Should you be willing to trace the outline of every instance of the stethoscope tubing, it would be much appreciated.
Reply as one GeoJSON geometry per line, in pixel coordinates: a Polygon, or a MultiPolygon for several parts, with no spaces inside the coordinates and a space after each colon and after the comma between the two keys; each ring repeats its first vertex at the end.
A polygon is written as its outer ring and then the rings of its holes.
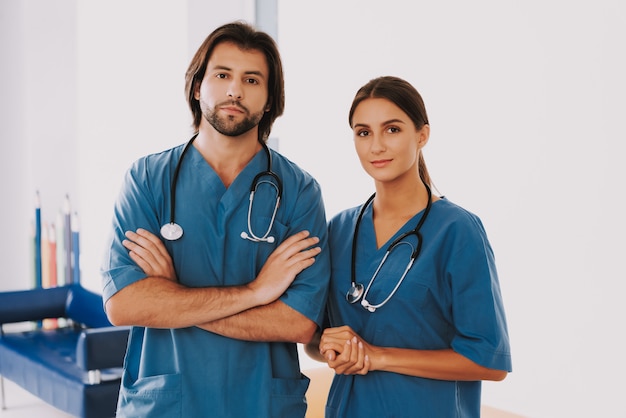
{"type": "Polygon", "coordinates": [[[178,178],[183,159],[185,155],[198,135],[196,132],[190,139],[185,146],[180,156],[176,165],[171,185],[170,206],[170,224],[175,224],[175,211],[176,207],[175,202],[177,183],[178,178]]]}
{"type": "MultiPolygon", "coordinates": [[[[248,232],[241,232],[241,238],[256,242],[265,242],[274,243],[274,238],[270,234],[282,196],[283,190],[283,185],[281,179],[276,173],[272,171],[272,162],[271,153],[266,143],[259,139],[267,158],[267,170],[261,172],[256,175],[252,181],[250,189],[248,213],[247,220],[248,232]],[[266,232],[260,237],[253,233],[251,223],[251,214],[254,197],[258,185],[264,183],[268,183],[274,187],[276,191],[276,201],[269,226],[266,232]],[[261,180],[265,175],[273,178],[276,184],[266,180],[261,180]]],[[[177,162],[172,179],[171,185],[170,204],[170,221],[162,226],[161,231],[161,235],[168,240],[177,240],[183,235],[183,228],[175,222],[176,196],[177,183],[181,166],[185,155],[198,135],[196,132],[186,144],[177,162]]]]}
{"type": "Polygon", "coordinates": [[[366,209],[375,197],[375,193],[370,196],[362,206],[357,217],[353,236],[351,260],[351,285],[346,295],[346,300],[351,304],[360,300],[363,307],[372,312],[386,304],[396,292],[414,263],[421,251],[423,239],[420,230],[428,216],[432,205],[432,193],[430,187],[424,182],[428,196],[427,204],[423,214],[415,228],[402,234],[397,238],[387,247],[386,252],[365,289],[361,283],[357,283],[356,278],[356,259],[358,234],[360,229],[361,222],[366,209]],[[411,235],[416,235],[417,239],[417,246],[414,248],[409,244],[413,249],[410,260],[400,279],[390,294],[381,303],[374,305],[370,304],[366,299],[369,290],[383,265],[394,248],[402,244],[404,239],[411,235]]]}

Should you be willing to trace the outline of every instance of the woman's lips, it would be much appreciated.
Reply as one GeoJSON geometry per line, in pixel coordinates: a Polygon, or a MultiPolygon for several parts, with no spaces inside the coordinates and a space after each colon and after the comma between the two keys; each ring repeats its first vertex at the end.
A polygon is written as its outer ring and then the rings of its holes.
{"type": "Polygon", "coordinates": [[[377,160],[371,161],[371,163],[374,167],[379,168],[381,168],[389,164],[392,160],[390,159],[383,159],[385,160],[380,159],[382,160],[377,160]]]}

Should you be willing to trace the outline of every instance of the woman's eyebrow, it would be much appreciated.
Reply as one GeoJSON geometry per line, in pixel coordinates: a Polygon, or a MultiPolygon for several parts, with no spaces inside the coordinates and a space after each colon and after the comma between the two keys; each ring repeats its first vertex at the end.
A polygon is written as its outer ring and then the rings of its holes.
{"type": "MultiPolygon", "coordinates": [[[[382,126],[390,124],[405,124],[404,120],[398,119],[389,119],[391,120],[383,121],[380,125],[382,126]]],[[[352,128],[361,127],[365,127],[369,128],[370,126],[369,124],[365,123],[355,123],[352,128]]]]}

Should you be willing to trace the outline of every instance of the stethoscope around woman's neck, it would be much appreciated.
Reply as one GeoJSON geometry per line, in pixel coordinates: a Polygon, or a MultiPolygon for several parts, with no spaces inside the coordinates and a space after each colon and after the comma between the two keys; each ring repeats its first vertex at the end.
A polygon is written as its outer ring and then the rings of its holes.
{"type": "Polygon", "coordinates": [[[432,195],[430,187],[424,182],[427,192],[428,197],[425,210],[416,226],[413,230],[403,233],[388,246],[386,252],[369,282],[366,289],[363,284],[356,281],[356,263],[357,243],[358,235],[362,218],[367,208],[374,198],[376,194],[372,194],[360,209],[355,226],[352,245],[351,262],[351,286],[346,295],[347,301],[352,304],[360,300],[363,307],[372,313],[387,303],[396,292],[421,251],[423,239],[420,230],[426,219],[430,211],[432,203],[432,195]],[[378,274],[392,250],[402,244],[412,245],[403,240],[411,235],[417,236],[417,243],[411,254],[410,259],[401,277],[392,291],[381,303],[375,304],[368,302],[367,297],[370,289],[378,274]]]}
{"type": "MultiPolygon", "coordinates": [[[[272,163],[271,154],[266,144],[263,140],[259,139],[259,142],[263,148],[267,158],[267,170],[259,172],[253,179],[250,189],[247,223],[248,231],[244,231],[240,233],[241,238],[256,242],[264,242],[273,243],[275,238],[269,235],[273,226],[276,214],[279,207],[283,189],[282,182],[279,176],[272,171],[272,163]],[[251,217],[254,195],[257,189],[258,185],[264,183],[270,184],[276,190],[276,199],[270,223],[265,233],[259,236],[253,232],[251,222],[251,217]],[[267,176],[272,177],[274,182],[261,179],[267,176]]],[[[183,228],[175,222],[176,196],[176,190],[177,182],[181,166],[185,155],[198,135],[197,132],[186,144],[178,160],[171,183],[170,208],[170,222],[163,225],[160,230],[162,237],[167,240],[177,240],[183,236],[183,228]]]]}

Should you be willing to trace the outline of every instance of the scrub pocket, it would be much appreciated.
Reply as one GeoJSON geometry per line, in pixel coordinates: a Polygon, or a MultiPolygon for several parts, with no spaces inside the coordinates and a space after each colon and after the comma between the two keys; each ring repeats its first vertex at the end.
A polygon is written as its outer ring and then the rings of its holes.
{"type": "Polygon", "coordinates": [[[340,413],[344,411],[345,416],[346,403],[344,396],[352,391],[355,375],[336,375],[333,379],[326,404],[325,409],[325,418],[342,418],[340,413]],[[343,411],[340,410],[343,407],[343,411]]]}
{"type": "Polygon", "coordinates": [[[159,375],[140,378],[134,382],[128,372],[124,370],[120,391],[118,405],[117,417],[143,417],[141,418],[153,417],[182,418],[182,401],[181,378],[180,374],[159,375]]]}
{"type": "Polygon", "coordinates": [[[305,417],[307,405],[305,395],[311,380],[306,376],[301,374],[301,379],[284,379],[276,378],[272,379],[271,406],[271,417],[305,417]]]}

